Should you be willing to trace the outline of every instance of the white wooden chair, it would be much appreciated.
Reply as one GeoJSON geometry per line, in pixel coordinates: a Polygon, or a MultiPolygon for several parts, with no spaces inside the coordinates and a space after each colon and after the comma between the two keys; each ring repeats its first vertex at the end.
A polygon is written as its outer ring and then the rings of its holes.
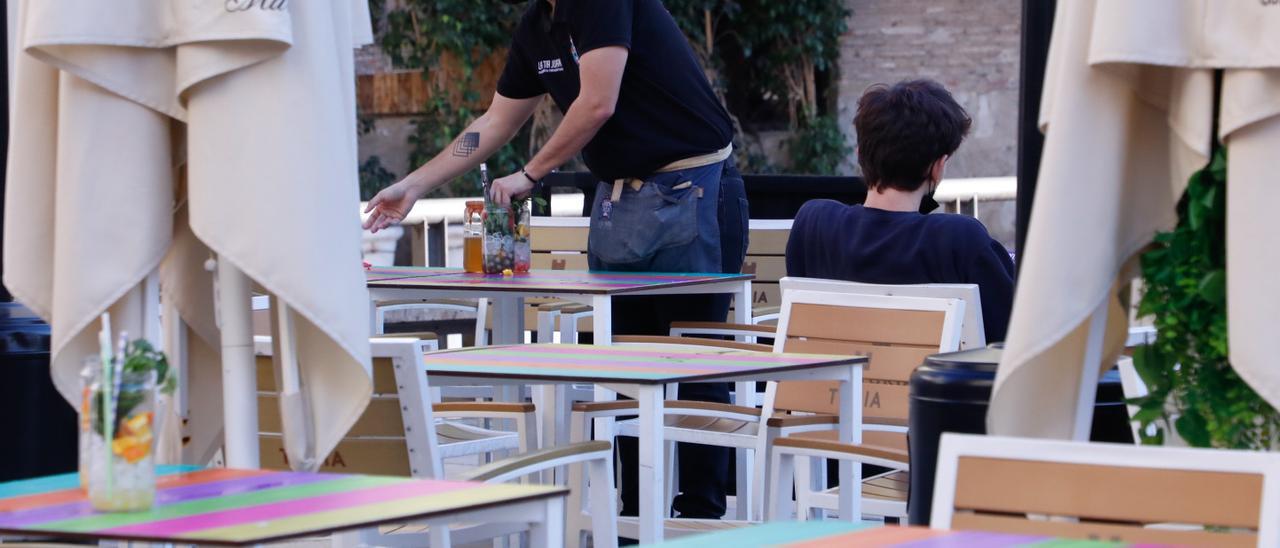
{"type": "MultiPolygon", "coordinates": [[[[404,334],[371,339],[374,393],[370,406],[322,465],[321,471],[445,478],[444,459],[455,456],[518,449],[522,454],[462,473],[457,479],[492,482],[531,478],[545,471],[577,463],[586,465],[591,478],[609,478],[592,482],[593,504],[589,522],[577,521],[569,524],[592,530],[597,546],[616,546],[616,505],[612,492],[612,447],[605,441],[525,452],[534,445],[533,405],[480,402],[432,403],[423,354],[437,348],[432,334],[404,334]],[[491,431],[459,423],[456,418],[518,419],[519,433],[491,431]]],[[[433,545],[440,545],[443,534],[460,543],[506,536],[526,530],[528,523],[466,525],[454,527],[450,532],[432,531],[411,525],[384,527],[378,536],[369,531],[362,532],[362,541],[377,546],[425,546],[430,535],[433,545]]],[[[262,458],[264,468],[286,468],[279,433],[280,420],[270,360],[259,360],[260,407],[262,458]]],[[[271,356],[270,337],[255,337],[255,350],[259,356],[271,356]]],[[[569,533],[577,537],[581,531],[571,529],[569,533]]]]}
{"type": "Polygon", "coordinates": [[[931,517],[932,529],[961,529],[1133,543],[1220,546],[1280,546],[1280,455],[1263,452],[1140,446],[952,434],[942,435],[931,517]]]}
{"type": "MultiPolygon", "coordinates": [[[[381,340],[417,340],[423,352],[436,350],[437,341],[433,333],[406,333],[372,339],[376,348],[387,348],[386,352],[376,353],[373,362],[373,393],[369,406],[320,469],[331,472],[421,475],[425,477],[443,477],[443,471],[435,466],[427,473],[405,456],[403,449],[407,445],[410,453],[428,454],[444,459],[474,455],[490,458],[537,448],[534,405],[525,403],[464,402],[431,403],[430,392],[424,392],[425,401],[432,411],[435,442],[431,447],[424,445],[425,439],[412,434],[416,420],[405,415],[413,409],[404,400],[418,401],[414,385],[400,383],[395,368],[396,356],[388,354],[401,348],[382,344],[381,340]],[[467,423],[464,419],[504,419],[516,423],[516,431],[493,430],[467,423]]],[[[270,337],[256,336],[255,353],[258,357],[260,460],[265,468],[288,468],[282,445],[277,383],[271,361],[272,341],[270,337]]]]}
{"type": "MultiPolygon", "coordinates": [[[[769,519],[786,519],[794,473],[798,520],[808,519],[811,509],[837,510],[839,488],[826,488],[825,459],[844,460],[890,468],[891,472],[866,479],[853,487],[862,493],[862,514],[905,518],[909,460],[906,440],[910,375],[927,355],[958,349],[965,303],[958,299],[866,295],[784,289],[784,318],[776,344],[794,352],[849,354],[866,354],[871,359],[864,374],[863,439],[858,443],[842,443],[837,439],[838,409],[833,401],[834,383],[782,383],[774,402],[775,408],[791,410],[791,415],[775,415],[766,422],[765,437],[773,459],[766,498],[769,519]]],[[[858,521],[864,516],[841,516],[844,520],[858,521]]]]}
{"type": "MultiPolygon", "coordinates": [[[[885,359],[874,354],[920,355],[956,349],[963,304],[960,300],[794,291],[785,293],[779,331],[788,335],[776,338],[772,351],[848,354],[872,353],[870,366],[865,375],[865,390],[872,394],[887,393],[882,399],[869,398],[864,407],[889,401],[887,392],[896,389],[901,393],[901,408],[905,417],[906,389],[901,373],[891,379],[877,376],[877,364],[885,359]],[[905,346],[918,346],[922,332],[932,335],[932,346],[920,348],[901,348],[905,346]],[[905,337],[899,331],[909,332],[913,336],[905,337]]],[[[738,481],[738,507],[748,513],[740,519],[761,519],[767,482],[765,456],[769,454],[775,438],[817,430],[835,431],[837,404],[832,402],[833,383],[819,382],[768,383],[762,408],[700,402],[667,401],[665,440],[697,443],[748,450],[755,458],[749,462],[749,478],[738,481]]],[[[574,430],[584,432],[586,423],[595,419],[635,414],[632,401],[575,405],[574,430]]],[[[635,435],[634,421],[621,421],[614,427],[617,435],[635,435]]],[[[701,344],[733,344],[725,341],[683,339],[701,344]]],[[[867,417],[876,418],[878,408],[865,409],[867,417]]]]}
{"type": "MultiPolygon", "coordinates": [[[[781,277],[778,282],[784,296],[788,291],[803,290],[853,294],[961,299],[965,304],[963,322],[959,349],[979,348],[986,345],[985,334],[979,288],[976,284],[875,284],[813,278],[791,277],[781,277]]],[[[777,332],[776,326],[754,322],[750,325],[715,322],[677,322],[672,325],[671,334],[681,336],[698,335],[731,336],[753,342],[760,338],[772,338],[777,332]]]]}
{"type": "Polygon", "coordinates": [[[486,328],[489,316],[488,312],[489,304],[488,299],[407,299],[403,300],[381,301],[374,303],[374,334],[385,334],[385,319],[388,312],[411,310],[428,310],[458,312],[475,314],[474,339],[474,346],[486,346],[488,342],[488,332],[486,328]]]}

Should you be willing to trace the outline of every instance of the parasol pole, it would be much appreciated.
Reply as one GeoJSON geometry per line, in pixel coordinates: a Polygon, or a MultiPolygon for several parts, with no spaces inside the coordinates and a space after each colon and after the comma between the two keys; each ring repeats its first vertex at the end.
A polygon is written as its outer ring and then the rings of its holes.
{"type": "Polygon", "coordinates": [[[1096,398],[1103,356],[1106,325],[1108,321],[1108,312],[1109,302],[1105,299],[1091,315],[1080,376],[1072,435],[1072,440],[1086,442],[1090,439],[1096,398]]]}
{"type": "Polygon", "coordinates": [[[255,469],[259,467],[258,412],[256,368],[253,347],[250,280],[240,269],[219,257],[217,261],[214,288],[217,319],[221,334],[221,349],[223,388],[225,461],[228,468],[255,469]]]}

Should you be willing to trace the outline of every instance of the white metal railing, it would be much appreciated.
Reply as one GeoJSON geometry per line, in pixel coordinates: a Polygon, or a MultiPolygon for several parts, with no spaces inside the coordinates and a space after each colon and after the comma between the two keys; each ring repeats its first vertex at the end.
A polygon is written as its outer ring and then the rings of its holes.
{"type": "MultiPolygon", "coordinates": [[[[952,178],[943,180],[934,196],[936,201],[955,212],[960,212],[963,204],[967,202],[972,204],[972,216],[980,219],[980,204],[984,201],[1012,200],[1016,197],[1016,177],[985,177],[981,178],[952,178]]],[[[442,236],[436,240],[445,242],[445,256],[449,256],[449,225],[462,223],[466,201],[481,200],[480,196],[459,198],[440,198],[419,200],[402,224],[419,232],[423,247],[423,257],[429,257],[429,235],[438,230],[442,236]]],[[[584,195],[579,193],[553,194],[551,202],[552,217],[579,217],[583,208],[584,195]]],[[[368,202],[360,202],[361,219],[368,217],[363,212],[368,202]]]]}

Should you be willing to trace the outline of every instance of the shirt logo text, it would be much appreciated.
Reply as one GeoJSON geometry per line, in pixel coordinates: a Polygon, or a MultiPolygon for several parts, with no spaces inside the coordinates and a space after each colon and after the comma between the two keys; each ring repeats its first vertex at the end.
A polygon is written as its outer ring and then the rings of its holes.
{"type": "Polygon", "coordinates": [[[540,60],[537,64],[537,72],[539,75],[547,73],[563,72],[564,68],[561,59],[554,59],[540,60]]]}

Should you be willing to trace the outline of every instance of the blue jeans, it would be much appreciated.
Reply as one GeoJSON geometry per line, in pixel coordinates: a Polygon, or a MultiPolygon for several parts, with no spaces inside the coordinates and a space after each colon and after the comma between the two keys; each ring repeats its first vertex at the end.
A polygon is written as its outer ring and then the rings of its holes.
{"type": "MultiPolygon", "coordinates": [[[[602,201],[611,197],[612,183],[599,183],[592,214],[589,265],[594,270],[669,272],[740,272],[747,244],[747,205],[742,180],[731,159],[721,164],[651,176],[638,191],[627,187],[618,202],[611,204],[609,219],[602,219],[602,201]],[[672,190],[687,180],[693,184],[688,190],[672,190]],[[701,188],[701,198],[693,188],[701,188]]],[[[614,334],[667,334],[672,321],[722,321],[727,318],[729,295],[682,295],[670,296],[615,297],[612,322],[614,334]]],[[[720,518],[725,512],[725,498],[730,482],[731,450],[681,442],[678,451],[681,494],[676,497],[673,507],[680,516],[691,518],[720,518]]],[[[637,451],[635,438],[618,438],[618,447],[623,470],[620,488],[624,515],[635,515],[638,508],[637,451]]],[[[680,399],[730,403],[728,383],[691,383],[680,386],[680,399]]]]}

